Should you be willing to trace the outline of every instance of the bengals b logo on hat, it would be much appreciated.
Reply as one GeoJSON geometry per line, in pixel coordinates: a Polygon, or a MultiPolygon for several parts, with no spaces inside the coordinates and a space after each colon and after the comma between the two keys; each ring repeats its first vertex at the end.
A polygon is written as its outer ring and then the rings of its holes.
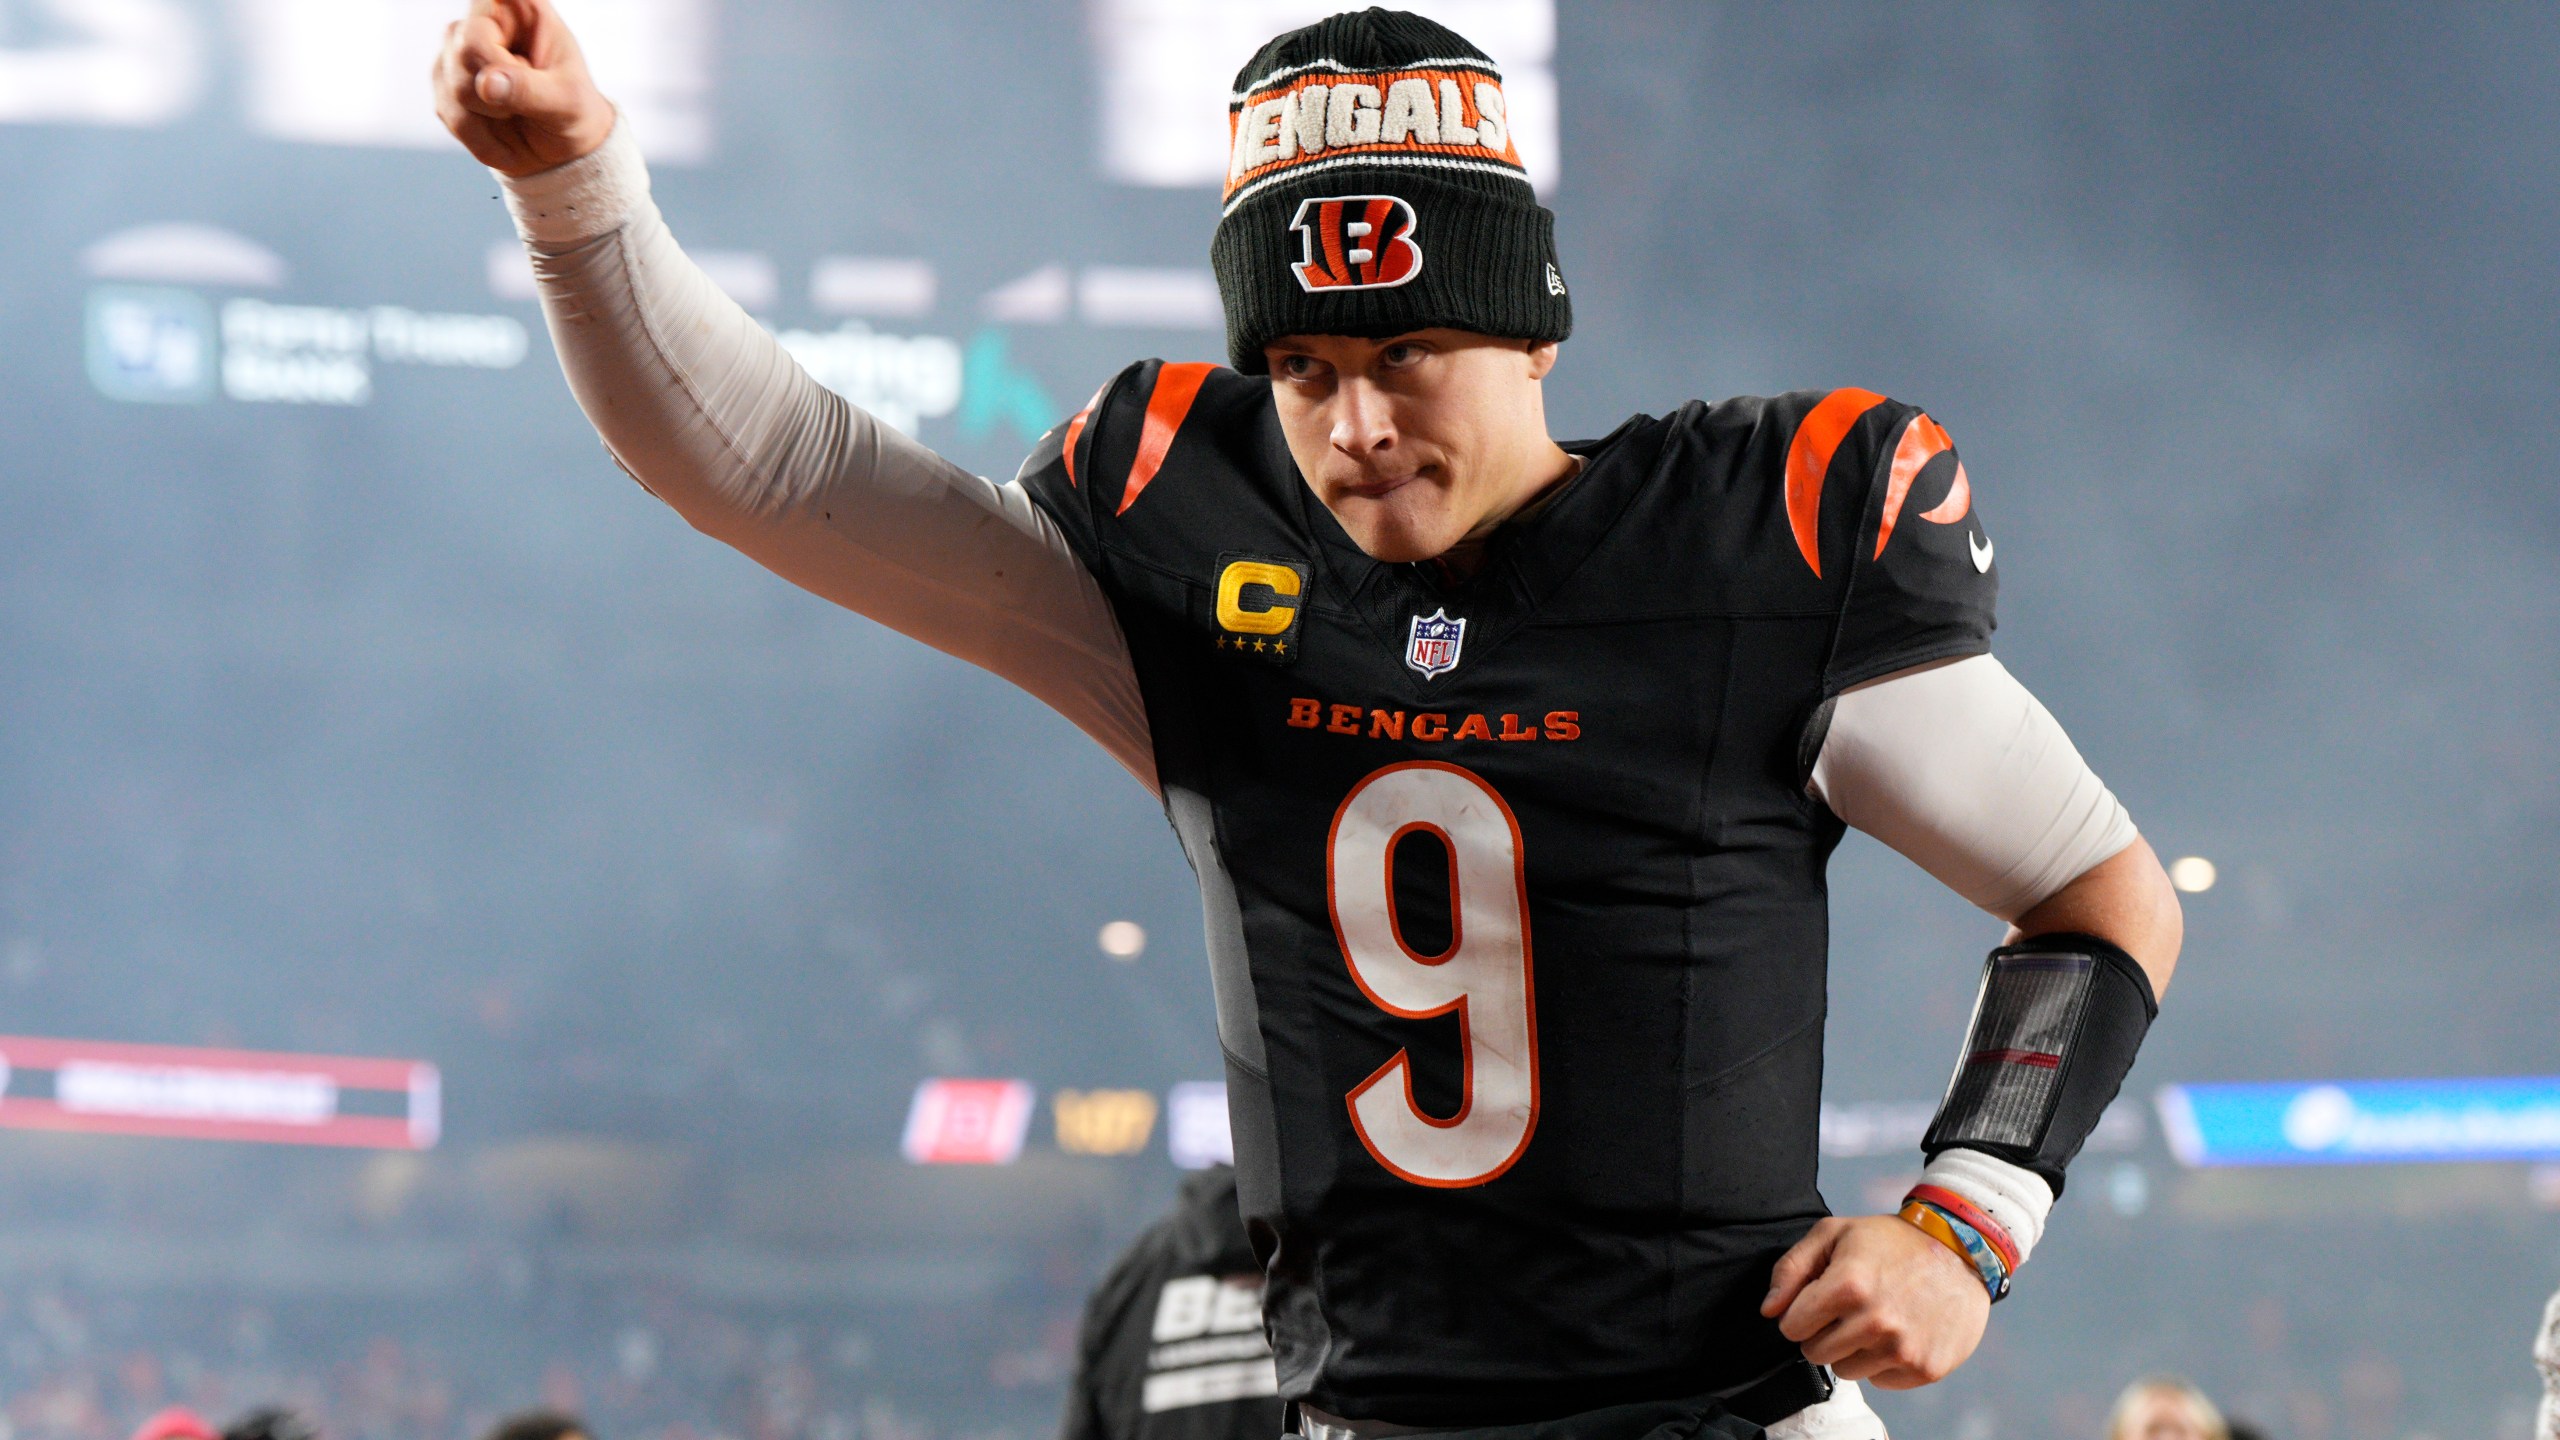
{"type": "Polygon", "coordinates": [[[1291,269],[1301,288],[1311,293],[1339,289],[1381,289],[1404,285],[1421,272],[1423,255],[1413,236],[1418,224],[1413,206],[1399,197],[1382,195],[1307,197],[1298,207],[1288,227],[1301,238],[1302,258],[1291,269]]]}

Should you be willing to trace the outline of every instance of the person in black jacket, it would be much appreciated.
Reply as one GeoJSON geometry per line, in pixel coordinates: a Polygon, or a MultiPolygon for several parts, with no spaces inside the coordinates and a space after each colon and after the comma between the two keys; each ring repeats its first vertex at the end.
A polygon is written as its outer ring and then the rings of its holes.
{"type": "Polygon", "coordinates": [[[1088,1302],[1061,1440],[1275,1440],[1283,1430],[1274,1363],[1262,1322],[1263,1277],[1240,1218],[1234,1169],[1220,1165],[1187,1179],[1175,1209],[1144,1232],[1114,1265],[1088,1302]]]}

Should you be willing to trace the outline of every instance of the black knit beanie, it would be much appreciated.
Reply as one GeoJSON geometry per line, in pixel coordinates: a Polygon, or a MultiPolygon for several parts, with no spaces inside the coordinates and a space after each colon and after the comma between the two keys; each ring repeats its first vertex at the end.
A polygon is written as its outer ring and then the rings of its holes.
{"type": "Polygon", "coordinates": [[[1211,246],[1233,365],[1247,374],[1263,374],[1265,342],[1291,333],[1380,337],[1436,326],[1527,340],[1563,340],[1571,331],[1571,308],[1555,250],[1552,213],[1539,206],[1510,136],[1499,72],[1483,53],[1451,30],[1413,14],[1376,8],[1333,16],[1268,42],[1238,76],[1230,100],[1232,148],[1224,209],[1211,246]]]}

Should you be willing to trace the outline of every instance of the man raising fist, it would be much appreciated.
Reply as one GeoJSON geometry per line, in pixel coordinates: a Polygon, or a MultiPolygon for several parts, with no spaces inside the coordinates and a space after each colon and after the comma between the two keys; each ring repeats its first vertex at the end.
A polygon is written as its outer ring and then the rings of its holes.
{"type": "Polygon", "coordinates": [[[614,110],[590,78],[574,36],[543,0],[482,0],[465,19],[449,24],[433,80],[438,117],[475,158],[506,177],[531,175],[588,155],[602,145],[615,124],[614,110]]]}
{"type": "Polygon", "coordinates": [[[1280,1388],[1312,1440],[1367,1440],[1412,1429],[1532,1426],[1559,1440],[1683,1433],[1873,1440],[1883,1432],[1854,1381],[1916,1387],[1961,1365],[2037,1242],[2073,1157],[2132,1064],[2180,947],[2179,909],[2152,852],[2047,711],[1988,653],[1997,574],[1970,480],[1944,428],[1918,408],[1849,386],[1683,406],[1587,442],[1549,436],[1541,387],[1572,327],[1567,273],[1514,145],[1499,69],[1463,38],[1418,16],[1368,9],[1276,37],[1247,61],[1230,95],[1232,158],[1212,245],[1233,368],[1143,361],[1119,373],[1000,486],[966,473],[817,385],[684,257],[649,199],[646,168],[543,0],[480,0],[450,35],[435,82],[445,122],[505,183],[573,392],[621,464],[688,521],[801,586],[1010,679],[1087,731],[1160,799],[1201,882],[1246,1226],[1256,1246],[1280,1388]],[[1870,832],[2011,927],[1975,974],[1971,1030],[1899,1215],[1831,1218],[1814,1186],[1827,956],[1824,865],[1848,825],[1870,832]]]}

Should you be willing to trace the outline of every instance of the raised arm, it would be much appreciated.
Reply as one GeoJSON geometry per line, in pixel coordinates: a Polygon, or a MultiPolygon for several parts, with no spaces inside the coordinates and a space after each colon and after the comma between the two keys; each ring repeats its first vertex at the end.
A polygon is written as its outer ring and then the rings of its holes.
{"type": "Polygon", "coordinates": [[[531,257],[552,336],[573,393],[621,466],[698,529],[730,544],[789,581],[1014,682],[1077,723],[1153,791],[1156,783],[1144,711],[1126,643],[1105,596],[1049,518],[1015,485],[995,485],[948,462],[819,385],[683,253],[654,207],[637,145],[587,75],[573,38],[545,0],[479,0],[450,30],[434,76],[439,116],[473,154],[499,172],[531,257]]]}

